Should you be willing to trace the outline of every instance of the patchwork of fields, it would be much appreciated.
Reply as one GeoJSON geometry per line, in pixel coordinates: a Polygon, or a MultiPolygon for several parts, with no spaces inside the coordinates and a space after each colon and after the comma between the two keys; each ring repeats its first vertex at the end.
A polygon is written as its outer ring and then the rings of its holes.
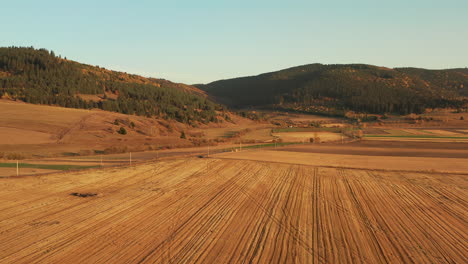
{"type": "MultiPolygon", "coordinates": [[[[465,263],[468,257],[467,228],[467,184],[466,175],[410,172],[389,172],[360,169],[348,169],[246,160],[190,158],[164,161],[124,168],[116,168],[41,176],[0,179],[0,263],[232,263],[465,263]],[[78,197],[73,194],[94,194],[89,197],[78,197]]],[[[256,155],[261,156],[264,151],[255,151],[256,155]]]]}
{"type": "Polygon", "coordinates": [[[316,117],[301,115],[276,116],[277,127],[240,118],[236,124],[215,125],[188,132],[187,137],[226,141],[224,145],[160,150],[161,144],[181,142],[179,130],[170,132],[164,125],[153,120],[131,116],[138,130],[129,128],[126,136],[115,133],[117,119],[127,120],[119,114],[100,111],[73,110],[0,101],[3,110],[1,131],[5,136],[1,142],[0,185],[0,263],[307,263],[468,263],[468,257],[468,192],[468,129],[447,127],[357,127],[330,118],[319,119],[327,123],[318,126],[316,117]],[[101,155],[108,146],[142,145],[153,151],[101,155]],[[22,151],[27,159],[21,159],[22,151]]]}

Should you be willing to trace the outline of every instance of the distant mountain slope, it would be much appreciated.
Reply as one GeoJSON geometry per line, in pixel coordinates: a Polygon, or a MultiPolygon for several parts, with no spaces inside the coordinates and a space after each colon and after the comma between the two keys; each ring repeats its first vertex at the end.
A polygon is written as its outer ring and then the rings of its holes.
{"type": "Polygon", "coordinates": [[[216,110],[224,111],[223,107],[206,98],[204,92],[193,86],[175,83],[161,79],[147,78],[136,75],[113,71],[98,67],[83,64],[57,57],[54,53],[43,49],[8,47],[10,48],[0,48],[0,98],[14,99],[36,104],[56,105],[73,108],[95,108],[127,114],[134,114],[148,116],[155,116],[187,123],[208,122],[218,122],[224,115],[218,115],[216,110]]]}
{"type": "Polygon", "coordinates": [[[426,108],[450,106],[459,107],[467,102],[468,90],[468,69],[430,70],[411,68],[398,68],[392,69],[363,64],[337,65],[310,64],[255,76],[216,81],[205,85],[196,85],[212,96],[231,106],[240,107],[270,107],[286,109],[292,109],[310,112],[341,115],[347,110],[374,113],[394,112],[404,114],[422,111],[426,108]]]}

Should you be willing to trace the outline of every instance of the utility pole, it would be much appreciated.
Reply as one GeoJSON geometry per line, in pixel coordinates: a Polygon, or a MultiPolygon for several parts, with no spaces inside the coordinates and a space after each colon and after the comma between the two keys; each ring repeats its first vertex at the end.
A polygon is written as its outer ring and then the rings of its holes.
{"type": "Polygon", "coordinates": [[[17,164],[16,169],[16,173],[18,177],[19,175],[19,164],[18,159],[16,163],[17,163],[16,166],[17,164]]]}
{"type": "Polygon", "coordinates": [[[100,164],[102,168],[103,166],[102,154],[100,157],[100,164]]]}
{"type": "Polygon", "coordinates": [[[132,163],[132,153],[130,151],[130,166],[132,163]]]}
{"type": "Polygon", "coordinates": [[[210,146],[208,144],[208,153],[207,157],[209,157],[210,153],[210,146]]]}

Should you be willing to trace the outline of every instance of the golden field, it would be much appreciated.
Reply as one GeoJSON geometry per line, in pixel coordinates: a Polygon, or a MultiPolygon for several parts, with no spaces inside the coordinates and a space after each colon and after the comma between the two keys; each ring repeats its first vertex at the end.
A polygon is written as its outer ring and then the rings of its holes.
{"type": "MultiPolygon", "coordinates": [[[[327,166],[321,163],[308,163],[310,152],[258,150],[219,154],[206,158],[180,158],[127,167],[113,168],[31,177],[0,178],[0,235],[0,263],[7,263],[300,263],[463,263],[467,258],[467,171],[465,167],[457,167],[466,174],[444,172],[447,168],[442,164],[451,158],[440,158],[430,173],[413,162],[398,161],[404,167],[392,168],[391,162],[385,167],[386,159],[381,158],[382,169],[374,169],[364,164],[365,160],[352,160],[356,165],[345,168],[338,161],[348,159],[345,155],[338,159],[336,154],[321,154],[327,166]],[[76,197],[71,193],[96,194],[91,197],[76,197]]],[[[421,162],[431,162],[431,158],[413,157],[421,162]]]]}

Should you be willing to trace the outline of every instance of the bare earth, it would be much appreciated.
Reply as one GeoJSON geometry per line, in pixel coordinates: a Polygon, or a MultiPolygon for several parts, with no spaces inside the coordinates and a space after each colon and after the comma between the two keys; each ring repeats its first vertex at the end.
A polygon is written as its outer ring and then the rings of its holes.
{"type": "Polygon", "coordinates": [[[281,139],[286,142],[310,142],[311,137],[313,139],[318,136],[319,141],[322,142],[328,142],[339,141],[342,139],[342,135],[340,133],[320,132],[288,132],[284,133],[274,133],[273,135],[281,139]]]}
{"type": "Polygon", "coordinates": [[[461,158],[468,159],[468,143],[452,143],[422,142],[414,142],[388,141],[384,142],[370,141],[358,141],[356,142],[341,144],[305,144],[295,145],[274,149],[280,151],[286,151],[306,153],[340,154],[353,155],[376,156],[414,157],[426,157],[449,158],[461,158]]]}
{"type": "Polygon", "coordinates": [[[245,160],[253,160],[269,162],[291,163],[307,165],[328,167],[351,168],[378,170],[396,170],[430,172],[435,171],[439,172],[464,173],[468,173],[468,159],[462,158],[405,157],[376,156],[358,155],[329,154],[319,153],[298,153],[294,151],[285,151],[263,150],[261,151],[254,151],[234,153],[224,153],[213,155],[216,157],[221,158],[245,160]]]}
{"type": "MultiPolygon", "coordinates": [[[[0,263],[465,263],[468,258],[467,209],[467,175],[409,172],[389,172],[359,169],[348,169],[259,161],[211,158],[207,159],[192,158],[166,161],[124,168],[117,168],[33,177],[9,178],[0,179],[0,263]],[[84,198],[69,195],[76,192],[98,194],[93,197],[84,198]]],[[[234,158],[275,157],[287,153],[278,151],[247,151],[229,154],[234,158]]],[[[295,153],[296,158],[307,160],[307,153],[295,153]]]]}

